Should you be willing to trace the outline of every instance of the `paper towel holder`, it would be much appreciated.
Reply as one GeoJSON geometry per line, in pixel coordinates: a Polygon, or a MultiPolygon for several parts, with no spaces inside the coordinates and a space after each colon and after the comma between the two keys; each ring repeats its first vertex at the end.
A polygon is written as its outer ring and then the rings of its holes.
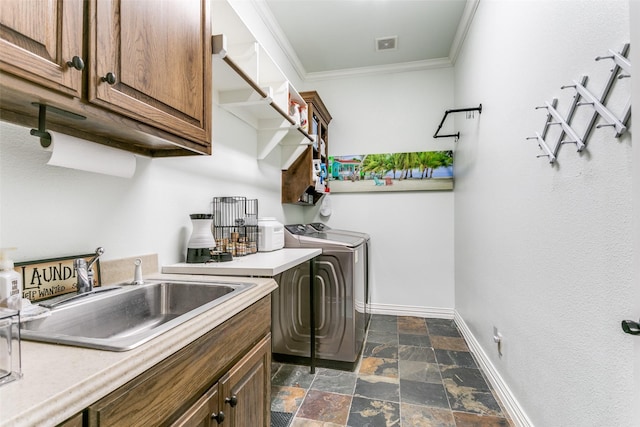
{"type": "Polygon", "coordinates": [[[51,106],[34,102],[31,105],[39,107],[38,125],[38,129],[31,129],[29,134],[40,138],[40,143],[43,148],[48,148],[51,144],[51,136],[46,129],[46,116],[47,110],[61,115],[65,117],[77,120],[86,120],[86,117],[81,115],[64,110],[51,106]]]}

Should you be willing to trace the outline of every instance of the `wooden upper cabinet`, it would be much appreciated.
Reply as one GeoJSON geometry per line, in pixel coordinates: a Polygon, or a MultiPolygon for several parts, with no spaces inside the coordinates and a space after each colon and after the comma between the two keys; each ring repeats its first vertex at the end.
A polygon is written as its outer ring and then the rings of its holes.
{"type": "Polygon", "coordinates": [[[0,0],[0,69],[30,81],[74,97],[81,97],[82,71],[66,64],[76,58],[76,67],[81,68],[80,61],[86,63],[83,53],[83,0],[66,0],[62,1],[48,0],[29,1],[26,8],[24,0],[0,0]]]}
{"type": "Polygon", "coordinates": [[[210,0],[0,0],[0,116],[2,120],[33,128],[38,122],[39,111],[34,102],[82,116],[82,121],[71,115],[47,114],[47,129],[62,132],[88,140],[154,157],[211,154],[212,102],[212,60],[210,0]]]}
{"type": "Polygon", "coordinates": [[[208,145],[211,139],[211,54],[211,29],[209,9],[210,0],[165,0],[161,1],[111,0],[91,0],[89,14],[90,24],[89,51],[93,61],[89,70],[89,101],[159,128],[208,145]]]}
{"type": "Polygon", "coordinates": [[[318,174],[317,167],[324,168],[327,174],[324,179],[328,179],[328,172],[329,168],[328,153],[329,133],[328,128],[332,118],[325,105],[316,91],[300,92],[301,97],[307,104],[309,133],[316,136],[314,143],[306,149],[294,163],[286,170],[282,170],[281,202],[309,206],[315,205],[325,193],[322,185],[315,186],[314,176],[318,174]]]}

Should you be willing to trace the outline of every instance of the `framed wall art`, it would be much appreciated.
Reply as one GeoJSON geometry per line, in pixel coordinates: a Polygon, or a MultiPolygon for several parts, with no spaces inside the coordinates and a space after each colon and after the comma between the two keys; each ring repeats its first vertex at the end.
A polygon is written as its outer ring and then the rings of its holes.
{"type": "Polygon", "coordinates": [[[427,151],[420,152],[334,156],[329,156],[329,169],[328,173],[329,185],[332,193],[355,192],[423,191],[453,190],[453,151],[427,151]]]}

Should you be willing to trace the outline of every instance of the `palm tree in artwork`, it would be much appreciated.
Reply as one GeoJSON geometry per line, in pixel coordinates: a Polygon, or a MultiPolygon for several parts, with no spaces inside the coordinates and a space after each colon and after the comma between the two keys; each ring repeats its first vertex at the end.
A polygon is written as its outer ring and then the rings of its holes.
{"type": "Polygon", "coordinates": [[[400,175],[399,179],[403,179],[404,171],[403,164],[404,166],[404,154],[406,153],[392,153],[390,161],[392,170],[393,170],[393,178],[395,179],[397,172],[400,171],[400,175]]]}
{"type": "Polygon", "coordinates": [[[417,161],[417,165],[420,171],[420,178],[423,179],[425,175],[425,171],[427,168],[427,152],[421,152],[417,154],[418,159],[417,161]]]}
{"type": "Polygon", "coordinates": [[[383,154],[374,154],[366,156],[362,164],[362,172],[380,173],[384,172],[388,166],[387,155],[383,154]]]}
{"type": "MultiPolygon", "coordinates": [[[[438,163],[439,163],[437,167],[448,167],[452,165],[453,163],[453,152],[451,151],[439,151],[438,154],[437,159],[438,157],[438,163]]],[[[433,170],[432,168],[431,175],[433,175],[433,170]]]]}
{"type": "Polygon", "coordinates": [[[402,165],[403,173],[405,178],[413,178],[413,169],[419,166],[419,153],[415,152],[410,153],[401,153],[402,165]]]}
{"type": "Polygon", "coordinates": [[[453,155],[452,151],[430,151],[426,152],[401,153],[387,154],[371,154],[366,156],[362,162],[362,171],[381,175],[388,171],[392,171],[394,180],[399,170],[400,172],[400,180],[413,178],[413,170],[417,168],[420,172],[420,178],[432,179],[434,170],[440,167],[447,167],[453,165],[453,155]]]}
{"type": "Polygon", "coordinates": [[[419,167],[421,171],[421,179],[430,178],[429,174],[430,170],[434,167],[435,161],[435,156],[436,152],[422,152],[418,154],[418,161],[419,167]]]}
{"type": "Polygon", "coordinates": [[[434,170],[440,167],[447,167],[453,164],[452,151],[432,151],[426,152],[418,153],[419,162],[419,166],[421,170],[421,178],[425,178],[429,179],[433,177],[434,170]]]}
{"type": "Polygon", "coordinates": [[[390,169],[388,169],[393,171],[393,178],[395,179],[397,171],[400,170],[401,174],[400,179],[403,178],[402,174],[404,171],[403,167],[405,162],[404,157],[405,153],[394,153],[390,155],[389,162],[390,169]]]}

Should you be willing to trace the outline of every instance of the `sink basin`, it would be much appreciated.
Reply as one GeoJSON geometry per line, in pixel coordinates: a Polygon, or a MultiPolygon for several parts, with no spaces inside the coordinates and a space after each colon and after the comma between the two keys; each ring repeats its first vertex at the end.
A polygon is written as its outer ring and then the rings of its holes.
{"type": "Polygon", "coordinates": [[[98,293],[66,302],[55,306],[48,317],[25,322],[21,326],[21,335],[22,339],[116,351],[123,351],[132,349],[255,286],[255,284],[242,283],[173,281],[148,281],[143,285],[120,286],[111,291],[98,293]]]}

